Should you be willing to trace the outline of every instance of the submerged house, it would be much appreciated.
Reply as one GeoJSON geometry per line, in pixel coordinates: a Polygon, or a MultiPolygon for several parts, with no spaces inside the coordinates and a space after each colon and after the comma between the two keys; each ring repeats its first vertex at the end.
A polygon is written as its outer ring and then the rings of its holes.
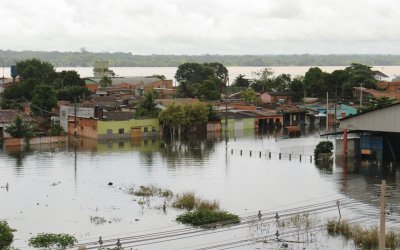
{"type": "Polygon", "coordinates": [[[151,118],[145,119],[134,119],[132,112],[106,112],[101,118],[95,117],[87,117],[77,116],[76,118],[72,115],[69,116],[68,127],[68,133],[74,136],[75,130],[78,137],[88,138],[102,140],[118,139],[135,138],[139,138],[160,135],[161,131],[158,119],[151,118]]]}
{"type": "Polygon", "coordinates": [[[340,120],[340,128],[344,129],[350,133],[356,133],[359,137],[358,142],[354,143],[353,148],[349,147],[348,151],[354,151],[354,155],[362,159],[367,159],[385,161],[398,161],[400,157],[398,153],[400,150],[400,103],[396,103],[385,107],[346,117],[340,120]]]}

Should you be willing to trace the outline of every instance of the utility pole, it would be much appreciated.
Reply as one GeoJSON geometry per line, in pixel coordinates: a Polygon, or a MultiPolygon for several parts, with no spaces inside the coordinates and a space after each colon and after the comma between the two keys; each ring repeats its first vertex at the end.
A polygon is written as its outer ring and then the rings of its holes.
{"type": "Polygon", "coordinates": [[[328,90],[326,94],[327,99],[326,106],[326,134],[328,133],[329,119],[329,111],[328,113],[329,106],[328,108],[329,101],[329,97],[328,90]]]}
{"type": "Polygon", "coordinates": [[[77,109],[76,96],[74,99],[74,137],[76,140],[77,136],[77,109]]]}
{"type": "Polygon", "coordinates": [[[225,94],[225,136],[226,144],[228,139],[227,136],[228,121],[227,117],[228,109],[228,93],[227,88],[229,84],[229,77],[225,82],[225,92],[224,90],[225,94]]]}
{"type": "Polygon", "coordinates": [[[360,83],[361,88],[360,89],[360,109],[362,107],[363,93],[363,83],[360,83]]]}
{"type": "Polygon", "coordinates": [[[380,229],[379,246],[379,250],[385,250],[385,196],[386,184],[386,180],[382,180],[381,187],[381,198],[380,217],[380,229]]]}

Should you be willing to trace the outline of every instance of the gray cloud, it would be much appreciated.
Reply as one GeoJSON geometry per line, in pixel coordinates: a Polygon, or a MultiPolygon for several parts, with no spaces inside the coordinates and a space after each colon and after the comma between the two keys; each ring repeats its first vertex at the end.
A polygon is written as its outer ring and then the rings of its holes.
{"type": "Polygon", "coordinates": [[[83,46],[91,51],[127,51],[137,54],[198,54],[209,53],[232,54],[280,54],[305,53],[400,53],[400,34],[397,29],[400,25],[400,1],[392,0],[338,0],[334,1],[322,0],[217,0],[118,0],[114,1],[100,0],[1,0],[0,5],[0,21],[2,29],[0,49],[31,50],[45,50],[76,51],[83,46]]]}

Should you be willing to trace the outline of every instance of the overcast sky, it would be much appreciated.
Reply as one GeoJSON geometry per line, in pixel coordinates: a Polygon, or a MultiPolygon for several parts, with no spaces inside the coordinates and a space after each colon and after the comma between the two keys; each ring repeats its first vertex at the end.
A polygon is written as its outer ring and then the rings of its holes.
{"type": "Polygon", "coordinates": [[[339,53],[400,54],[400,0],[394,0],[33,0],[0,0],[0,22],[1,28],[0,49],[22,50],[67,51],[78,51],[82,46],[89,51],[121,51],[136,54],[295,54],[303,53],[322,54],[339,53]]]}

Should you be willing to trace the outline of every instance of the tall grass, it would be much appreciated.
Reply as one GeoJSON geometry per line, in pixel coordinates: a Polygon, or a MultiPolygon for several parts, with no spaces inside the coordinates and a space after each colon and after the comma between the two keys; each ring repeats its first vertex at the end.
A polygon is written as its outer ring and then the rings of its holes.
{"type": "MultiPolygon", "coordinates": [[[[379,245],[379,232],[376,226],[369,228],[362,228],[359,224],[352,225],[346,221],[342,221],[328,220],[327,227],[327,231],[329,235],[334,236],[341,236],[348,240],[352,240],[356,245],[362,249],[377,249],[379,245]]],[[[392,231],[385,235],[386,248],[393,249],[398,249],[400,246],[400,240],[399,235],[392,231]]]]}
{"type": "Polygon", "coordinates": [[[190,211],[194,209],[198,210],[202,210],[215,211],[219,209],[219,202],[215,200],[212,201],[203,199],[196,197],[195,193],[193,192],[186,192],[176,196],[176,198],[172,204],[173,207],[180,209],[186,209],[190,211]]]}

